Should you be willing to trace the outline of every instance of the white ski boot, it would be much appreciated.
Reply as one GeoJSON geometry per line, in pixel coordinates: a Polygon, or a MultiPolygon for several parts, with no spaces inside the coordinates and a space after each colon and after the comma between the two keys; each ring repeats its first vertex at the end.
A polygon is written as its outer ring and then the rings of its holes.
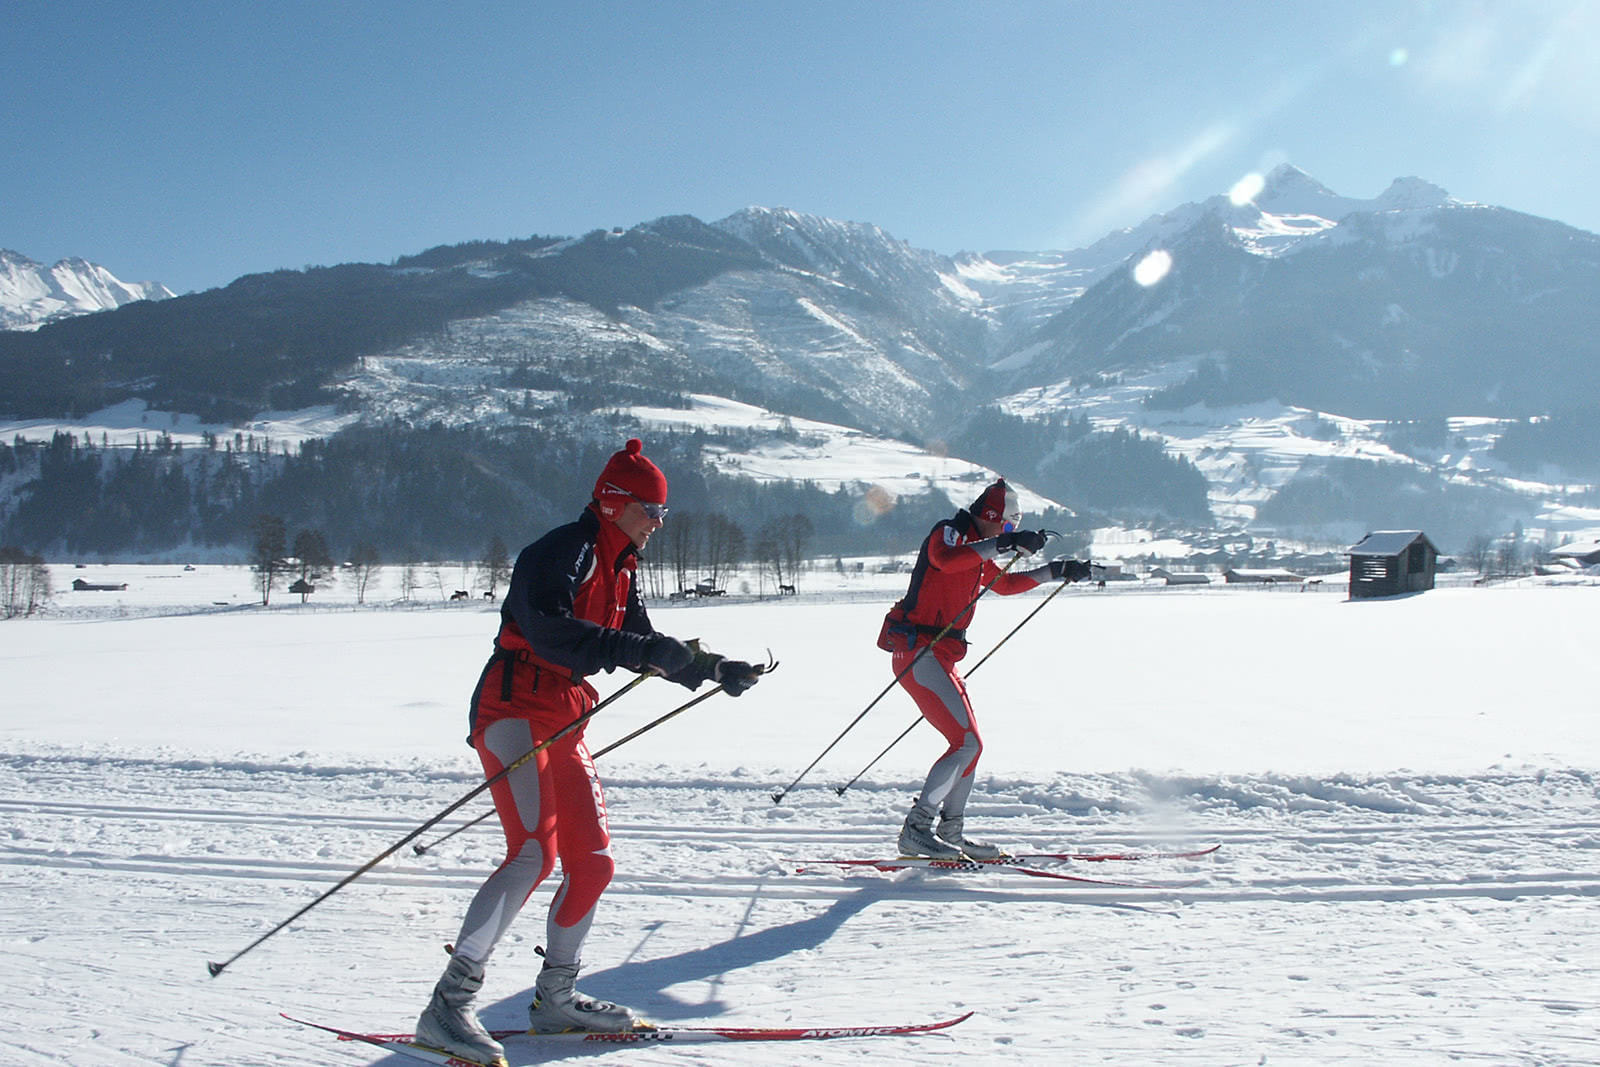
{"type": "Polygon", "coordinates": [[[1006,855],[1000,847],[984,841],[965,837],[963,832],[964,824],[964,816],[947,817],[940,818],[936,834],[938,839],[956,848],[966,857],[976,860],[987,860],[998,859],[1006,855]]]}
{"type": "Polygon", "coordinates": [[[898,848],[901,855],[911,857],[923,857],[937,859],[958,859],[962,856],[960,848],[935,838],[932,829],[933,813],[919,804],[914,804],[903,825],[898,840],[898,848]]]}
{"type": "Polygon", "coordinates": [[[640,1018],[630,1008],[584,996],[574,988],[579,966],[575,963],[569,966],[554,965],[546,961],[535,984],[535,996],[529,1010],[530,1033],[546,1034],[578,1031],[612,1033],[652,1029],[651,1025],[640,1018]]]}
{"type": "Polygon", "coordinates": [[[436,986],[429,1004],[419,1018],[414,1039],[416,1044],[488,1067],[507,1067],[503,1046],[494,1039],[480,1023],[472,1007],[475,996],[482,986],[484,966],[460,955],[454,955],[436,986]]]}

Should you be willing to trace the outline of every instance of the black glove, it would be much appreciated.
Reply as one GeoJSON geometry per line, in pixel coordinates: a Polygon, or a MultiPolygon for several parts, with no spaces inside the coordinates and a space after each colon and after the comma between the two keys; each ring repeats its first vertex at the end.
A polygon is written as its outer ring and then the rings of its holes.
{"type": "Polygon", "coordinates": [[[1049,565],[1052,578],[1058,580],[1064,578],[1071,582],[1075,582],[1085,580],[1091,577],[1092,569],[1090,562],[1063,558],[1050,561],[1049,565]]]}
{"type": "Polygon", "coordinates": [[[1047,536],[1043,531],[1025,530],[1002,532],[996,539],[997,549],[1002,552],[1015,550],[1025,554],[1031,554],[1040,551],[1047,543],[1047,536]]]}
{"type": "Polygon", "coordinates": [[[762,668],[747,662],[725,659],[719,660],[712,677],[720,683],[729,696],[737,697],[755,685],[763,673],[762,668]]]}
{"type": "Polygon", "coordinates": [[[695,657],[694,651],[685,643],[675,638],[662,634],[656,634],[644,639],[638,669],[672,676],[690,665],[695,657]]]}

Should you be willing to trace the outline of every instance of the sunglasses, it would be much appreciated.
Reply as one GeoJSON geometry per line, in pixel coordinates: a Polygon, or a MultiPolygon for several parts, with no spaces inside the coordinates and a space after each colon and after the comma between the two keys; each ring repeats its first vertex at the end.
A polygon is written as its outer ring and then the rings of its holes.
{"type": "Polygon", "coordinates": [[[669,510],[666,504],[646,502],[630,492],[613,483],[607,482],[604,487],[605,492],[628,497],[632,501],[638,504],[649,517],[659,522],[663,521],[669,510]]]}

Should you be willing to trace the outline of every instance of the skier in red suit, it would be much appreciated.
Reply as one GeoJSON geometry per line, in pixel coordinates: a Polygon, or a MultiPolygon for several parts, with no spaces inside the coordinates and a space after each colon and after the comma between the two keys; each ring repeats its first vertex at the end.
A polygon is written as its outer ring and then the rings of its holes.
{"type": "Polygon", "coordinates": [[[1079,581],[1092,573],[1088,562],[1060,558],[1026,571],[1004,571],[997,558],[1015,553],[1023,557],[1042,551],[1050,535],[1043,531],[1018,529],[1022,515],[1014,492],[1001,478],[987,487],[974,504],[935,526],[921,546],[906,595],[888,612],[879,636],[878,646],[892,653],[894,673],[926,719],[944,736],[949,746],[933,766],[901,830],[898,843],[901,854],[942,858],[995,858],[1002,853],[997,846],[964,836],[964,814],[982,745],[973,711],[956,664],[967,654],[966,630],[974,614],[974,602],[987,585],[1002,596],[1021,593],[1051,580],[1079,581]]]}
{"type": "MultiPolygon", "coordinates": [[[[693,690],[709,678],[735,697],[759,680],[760,668],[697,649],[653,629],[634,582],[635,554],[664,523],[668,481],[634,439],[612,456],[595,484],[592,500],[575,522],[556,528],[523,550],[515,563],[495,644],[472,697],[469,742],[477,751],[487,776],[495,775],[592,708],[598,697],[586,676],[617,668],[656,673],[693,690]]],[[[543,964],[530,1010],[530,1029],[538,1033],[577,1030],[620,1032],[646,1025],[629,1008],[583,996],[574,989],[582,945],[614,868],[603,794],[581,729],[559,740],[490,788],[507,841],[507,859],[482,885],[468,909],[447,967],[418,1023],[416,1042],[482,1064],[504,1063],[503,1049],[482,1026],[471,1005],[483,982],[484,964],[532,892],[551,872],[559,856],[563,877],[549,908],[543,964]]]]}

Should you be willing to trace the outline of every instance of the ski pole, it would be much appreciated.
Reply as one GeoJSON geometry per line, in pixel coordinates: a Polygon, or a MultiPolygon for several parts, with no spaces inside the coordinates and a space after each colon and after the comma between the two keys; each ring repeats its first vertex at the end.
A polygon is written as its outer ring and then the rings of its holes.
{"type": "Polygon", "coordinates": [[[208,961],[207,968],[212,977],[217,977],[230,965],[371,869],[410,842],[561,739],[578,730],[600,711],[650,677],[652,673],[642,673],[605,699],[495,774],[320,895],[221,963],[208,961]]]}
{"type": "MultiPolygon", "coordinates": [[[[1063,580],[1044,600],[978,661],[964,677],[969,678],[1014,635],[1031,620],[1063,589],[1069,584],[1071,580],[1063,580]]],[[[924,720],[920,715],[899,735],[852,778],[842,786],[836,787],[835,791],[840,797],[857,781],[924,720]]]]}
{"type": "Polygon", "coordinates": [[[840,733],[791,783],[771,794],[774,804],[780,803],[809,773],[866,715],[908,673],[914,668],[918,661],[953,628],[955,621],[967,613],[977,602],[1010,568],[1022,555],[1017,553],[1005,564],[993,578],[980,589],[977,595],[946,624],[928,644],[922,647],[904,669],[900,671],[882,691],[874,697],[840,733]]]}
{"type": "MultiPolygon", "coordinates": [[[[680,706],[594,753],[591,758],[597,759],[691,708],[716,693],[725,690],[720,684],[717,688],[680,706]]],[[[422,855],[463,831],[477,825],[495,813],[496,809],[492,808],[428,844],[417,843],[412,846],[414,853],[422,855]]],[[[760,668],[759,674],[770,673],[779,665],[768,651],[768,663],[760,668]]]]}
{"type": "MultiPolygon", "coordinates": [[[[719,684],[716,688],[681,705],[595,752],[592,758],[597,759],[688,710],[719,692],[725,691],[725,685],[719,684]]],[[[768,663],[759,667],[758,672],[761,675],[772,672],[779,665],[768,649],[768,663]]]]}
{"type": "Polygon", "coordinates": [[[427,843],[417,843],[412,845],[413,852],[417,855],[424,855],[431,849],[437,847],[458,834],[479,824],[497,811],[492,806],[478,816],[469,821],[442,835],[434,841],[427,843]]]}

